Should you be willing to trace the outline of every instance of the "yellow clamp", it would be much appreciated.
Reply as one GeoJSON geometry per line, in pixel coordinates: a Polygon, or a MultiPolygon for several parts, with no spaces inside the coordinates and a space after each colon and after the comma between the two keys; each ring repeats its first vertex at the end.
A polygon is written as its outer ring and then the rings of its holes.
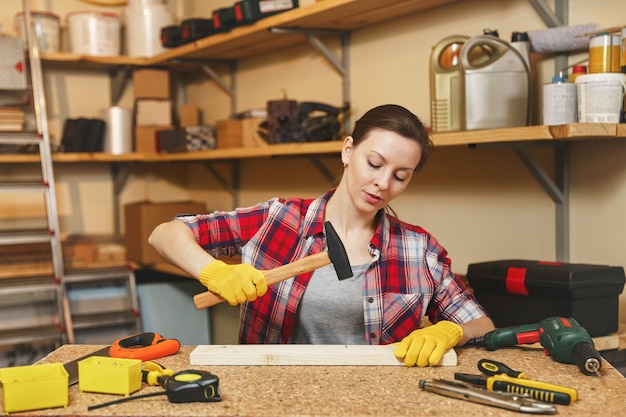
{"type": "Polygon", "coordinates": [[[172,376],[175,372],[171,369],[168,369],[155,362],[151,361],[144,361],[143,364],[143,381],[152,386],[161,385],[164,377],[172,376]]]}

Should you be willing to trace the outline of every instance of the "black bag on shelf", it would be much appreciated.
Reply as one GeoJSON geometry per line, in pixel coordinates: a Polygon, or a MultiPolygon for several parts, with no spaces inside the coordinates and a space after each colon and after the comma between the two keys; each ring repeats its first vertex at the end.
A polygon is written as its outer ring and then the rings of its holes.
{"type": "Polygon", "coordinates": [[[104,121],[100,119],[92,119],[82,117],[73,119],[66,119],[64,126],[61,143],[63,152],[101,152],[103,149],[103,137],[105,125],[104,121]]]}
{"type": "Polygon", "coordinates": [[[85,139],[83,148],[82,152],[103,152],[103,142],[104,132],[106,124],[103,120],[99,119],[90,119],[88,125],[88,130],[87,135],[85,139]]]}

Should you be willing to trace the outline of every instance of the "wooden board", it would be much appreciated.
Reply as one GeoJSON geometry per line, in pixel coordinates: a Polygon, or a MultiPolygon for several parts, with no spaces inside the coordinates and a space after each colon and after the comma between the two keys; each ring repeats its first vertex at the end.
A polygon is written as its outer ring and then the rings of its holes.
{"type": "MultiPolygon", "coordinates": [[[[396,359],[393,353],[396,346],[392,345],[326,345],[268,344],[266,345],[200,345],[195,348],[190,355],[190,365],[325,365],[337,365],[342,366],[365,365],[383,366],[388,365],[400,365],[405,366],[403,362],[396,359]]],[[[439,366],[453,366],[457,364],[457,356],[454,349],[450,349],[444,356],[439,366]]]]}

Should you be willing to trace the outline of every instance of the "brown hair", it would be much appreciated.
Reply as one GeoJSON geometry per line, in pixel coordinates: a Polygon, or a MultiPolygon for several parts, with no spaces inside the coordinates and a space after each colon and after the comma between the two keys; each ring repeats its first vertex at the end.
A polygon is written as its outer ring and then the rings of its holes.
{"type": "Polygon", "coordinates": [[[408,110],[400,105],[388,104],[375,107],[369,110],[359,119],[356,122],[352,133],[353,143],[355,147],[368,137],[371,131],[376,129],[380,129],[394,132],[408,139],[414,140],[420,144],[422,151],[420,160],[415,170],[416,172],[421,169],[434,150],[434,145],[428,132],[418,117],[408,110]]]}

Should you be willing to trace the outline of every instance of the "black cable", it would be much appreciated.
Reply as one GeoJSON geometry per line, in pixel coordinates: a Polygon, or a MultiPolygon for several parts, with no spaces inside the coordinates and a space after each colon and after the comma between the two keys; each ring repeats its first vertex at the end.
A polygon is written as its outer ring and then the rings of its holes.
{"type": "Polygon", "coordinates": [[[139,399],[156,396],[165,395],[168,393],[164,392],[156,392],[154,393],[149,393],[136,396],[128,397],[123,398],[104,403],[98,405],[88,406],[87,410],[89,411],[97,409],[108,406],[122,403],[133,400],[139,399]]]}

